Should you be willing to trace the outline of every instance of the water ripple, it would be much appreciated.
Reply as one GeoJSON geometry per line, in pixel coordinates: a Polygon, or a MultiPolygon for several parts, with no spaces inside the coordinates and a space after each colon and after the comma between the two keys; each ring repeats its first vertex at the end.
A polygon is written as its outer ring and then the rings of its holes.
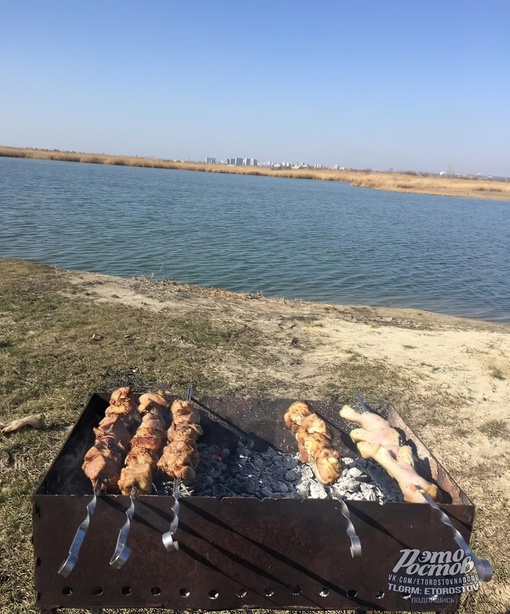
{"type": "Polygon", "coordinates": [[[215,174],[0,158],[0,254],[4,256],[35,260],[65,268],[125,276],[145,275],[242,292],[260,292],[266,295],[334,303],[411,307],[490,320],[510,322],[510,251],[506,234],[510,224],[510,203],[391,193],[352,188],[346,184],[215,174]]]}

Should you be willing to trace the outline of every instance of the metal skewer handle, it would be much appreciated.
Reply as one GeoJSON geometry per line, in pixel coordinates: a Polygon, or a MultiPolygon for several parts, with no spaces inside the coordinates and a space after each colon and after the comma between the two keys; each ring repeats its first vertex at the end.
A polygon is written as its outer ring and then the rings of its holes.
{"type": "MultiPolygon", "coordinates": [[[[173,514],[173,518],[170,524],[169,530],[162,535],[162,541],[164,546],[167,551],[179,551],[179,546],[178,541],[173,538],[178,528],[179,522],[179,516],[180,508],[179,499],[181,495],[180,488],[180,478],[174,478],[173,485],[172,494],[174,498],[174,502],[171,508],[173,514]]],[[[193,390],[192,385],[189,385],[187,393],[187,401],[191,403],[192,401],[193,390]]]]}
{"type": "Polygon", "coordinates": [[[346,528],[346,532],[349,538],[351,544],[350,549],[351,558],[356,558],[362,556],[362,548],[360,539],[351,520],[349,509],[342,497],[335,495],[329,487],[327,490],[332,498],[340,503],[340,509],[342,514],[346,521],[347,526],[346,528]]]}
{"type": "Polygon", "coordinates": [[[478,558],[470,548],[459,531],[454,526],[452,522],[445,512],[436,503],[421,487],[417,486],[418,489],[426,501],[431,507],[439,512],[441,522],[451,528],[455,540],[459,547],[464,550],[465,554],[471,558],[474,564],[480,581],[490,581],[493,575],[493,569],[491,563],[486,559],[478,558]]]}
{"type": "Polygon", "coordinates": [[[179,522],[179,514],[180,508],[179,499],[180,495],[179,480],[175,478],[173,489],[174,502],[171,508],[174,516],[170,524],[169,530],[162,535],[162,541],[164,546],[167,551],[179,550],[179,546],[178,541],[173,538],[178,528],[179,522]]]}
{"type": "Polygon", "coordinates": [[[357,391],[356,390],[355,396],[363,411],[363,413],[373,413],[373,412],[364,401],[359,392],[357,391]]]}
{"type": "Polygon", "coordinates": [[[67,557],[58,570],[58,574],[65,578],[68,577],[74,568],[78,560],[81,547],[86,536],[90,523],[91,517],[96,508],[97,498],[100,492],[101,484],[100,480],[97,480],[93,492],[93,497],[86,507],[86,517],[79,526],[74,537],[67,557]]]}
{"type": "Polygon", "coordinates": [[[130,532],[131,522],[135,512],[135,505],[136,489],[133,488],[130,495],[130,505],[126,512],[126,520],[119,532],[115,551],[110,561],[110,565],[119,570],[126,562],[130,556],[132,551],[127,545],[127,540],[130,532]]]}

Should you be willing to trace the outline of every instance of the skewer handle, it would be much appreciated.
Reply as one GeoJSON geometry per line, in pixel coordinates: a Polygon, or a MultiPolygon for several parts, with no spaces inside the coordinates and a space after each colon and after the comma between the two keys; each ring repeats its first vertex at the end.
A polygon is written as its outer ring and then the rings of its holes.
{"type": "Polygon", "coordinates": [[[493,573],[493,569],[491,563],[486,559],[478,558],[470,548],[459,531],[454,526],[452,522],[448,516],[424,490],[418,487],[419,490],[424,498],[431,507],[439,512],[441,522],[450,527],[453,533],[453,536],[456,542],[472,560],[474,564],[480,581],[487,581],[491,580],[493,573]]]}
{"type": "Polygon", "coordinates": [[[126,520],[119,532],[115,551],[110,561],[110,565],[119,570],[126,562],[130,556],[132,551],[127,545],[127,541],[131,525],[131,521],[135,512],[135,493],[130,494],[130,505],[126,512],[126,520]]]}
{"type": "Polygon", "coordinates": [[[357,390],[355,394],[357,400],[363,411],[363,413],[372,413],[371,409],[368,406],[364,401],[359,392],[357,390]]]}
{"type": "Polygon", "coordinates": [[[340,504],[342,514],[346,520],[347,525],[346,532],[349,538],[351,543],[350,550],[351,557],[353,558],[362,557],[362,551],[361,542],[357,534],[353,524],[350,517],[350,513],[346,504],[342,498],[337,499],[340,504]]]}
{"type": "Polygon", "coordinates": [[[169,530],[162,535],[162,541],[164,546],[167,551],[179,550],[179,543],[173,538],[176,532],[179,524],[179,516],[180,506],[179,502],[180,492],[177,480],[173,490],[174,502],[171,508],[174,515],[170,525],[169,530]]]}
{"type": "Polygon", "coordinates": [[[95,484],[93,497],[86,507],[86,517],[79,526],[72,541],[67,558],[63,562],[58,571],[59,575],[65,578],[72,572],[78,560],[81,547],[86,536],[90,523],[91,517],[96,508],[97,501],[97,497],[100,491],[101,484],[99,480],[95,484]]]}

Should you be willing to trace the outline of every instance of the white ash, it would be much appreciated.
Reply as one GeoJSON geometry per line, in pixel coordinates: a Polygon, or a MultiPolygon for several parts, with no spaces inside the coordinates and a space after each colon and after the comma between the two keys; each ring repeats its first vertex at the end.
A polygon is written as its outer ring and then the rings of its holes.
{"type": "Polygon", "coordinates": [[[269,448],[263,452],[256,452],[245,444],[239,443],[235,450],[224,449],[199,443],[200,462],[197,468],[195,480],[182,491],[182,495],[225,497],[281,498],[306,499],[342,498],[348,500],[372,501],[382,503],[389,501],[402,501],[402,496],[396,482],[389,477],[384,470],[370,461],[362,459],[342,458],[343,471],[338,480],[330,486],[324,486],[318,482],[309,466],[299,461],[298,454],[292,455],[269,448]]]}

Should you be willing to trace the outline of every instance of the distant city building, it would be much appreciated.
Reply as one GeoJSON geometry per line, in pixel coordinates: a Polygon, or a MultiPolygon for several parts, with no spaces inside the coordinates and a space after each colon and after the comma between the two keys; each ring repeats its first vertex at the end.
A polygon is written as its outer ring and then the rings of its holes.
{"type": "Polygon", "coordinates": [[[256,159],[252,158],[247,158],[233,157],[231,158],[227,158],[226,163],[227,165],[240,166],[256,166],[258,165],[258,161],[256,159]]]}
{"type": "Polygon", "coordinates": [[[206,163],[209,164],[216,164],[216,158],[212,157],[206,157],[206,163]]]}

